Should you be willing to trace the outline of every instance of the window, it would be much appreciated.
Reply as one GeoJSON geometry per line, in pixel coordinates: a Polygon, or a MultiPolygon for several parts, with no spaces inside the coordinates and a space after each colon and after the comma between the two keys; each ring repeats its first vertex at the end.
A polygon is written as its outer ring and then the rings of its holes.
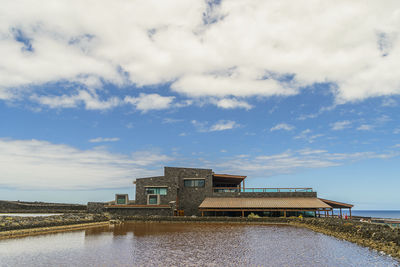
{"type": "Polygon", "coordinates": [[[167,195],[167,188],[157,187],[147,187],[146,190],[146,194],[167,195]]]}
{"type": "Polygon", "coordinates": [[[128,204],[126,203],[126,199],[125,195],[118,195],[117,198],[117,204],[128,204]]]}
{"type": "Polygon", "coordinates": [[[118,205],[125,205],[129,203],[128,195],[126,194],[116,194],[115,197],[115,204],[118,205]]]}
{"type": "Polygon", "coordinates": [[[204,187],[205,185],[205,180],[203,179],[188,179],[184,180],[184,186],[187,187],[204,187]]]}
{"type": "Polygon", "coordinates": [[[148,205],[158,205],[159,203],[159,195],[148,195],[148,205]]]}

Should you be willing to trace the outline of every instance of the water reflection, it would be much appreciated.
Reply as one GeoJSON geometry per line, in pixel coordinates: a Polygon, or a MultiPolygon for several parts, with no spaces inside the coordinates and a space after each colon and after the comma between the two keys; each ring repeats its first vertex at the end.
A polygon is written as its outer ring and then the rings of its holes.
{"type": "Polygon", "coordinates": [[[177,223],[125,223],[120,225],[92,228],[80,231],[0,241],[0,266],[177,266],[181,265],[188,266],[301,266],[400,266],[398,262],[387,256],[381,255],[368,249],[305,229],[280,225],[249,225],[227,224],[177,223]]]}

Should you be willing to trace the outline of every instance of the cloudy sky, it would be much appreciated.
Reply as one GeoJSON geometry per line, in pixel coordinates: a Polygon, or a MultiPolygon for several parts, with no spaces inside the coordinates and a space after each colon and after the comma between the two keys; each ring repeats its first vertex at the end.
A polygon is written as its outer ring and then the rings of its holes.
{"type": "Polygon", "coordinates": [[[321,197],[355,204],[357,209],[399,209],[400,127],[400,1],[307,1],[202,1],[122,1],[79,0],[35,1],[1,0],[0,18],[0,199],[21,200],[34,200],[81,203],[113,199],[114,193],[127,192],[134,199],[134,189],[132,182],[135,178],[162,174],[163,166],[179,166],[211,168],[217,172],[248,175],[247,187],[313,187],[321,197]]]}

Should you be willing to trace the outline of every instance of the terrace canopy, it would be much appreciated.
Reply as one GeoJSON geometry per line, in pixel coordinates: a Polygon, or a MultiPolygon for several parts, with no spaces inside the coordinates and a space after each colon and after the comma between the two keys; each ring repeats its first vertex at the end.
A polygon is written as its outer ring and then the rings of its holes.
{"type": "Polygon", "coordinates": [[[226,174],[213,174],[213,187],[238,187],[240,188],[241,186],[242,181],[243,183],[243,189],[244,187],[244,181],[247,176],[232,175],[226,174]]]}
{"type": "Polygon", "coordinates": [[[199,209],[202,213],[202,215],[206,212],[231,211],[240,211],[244,217],[244,212],[269,211],[276,211],[283,212],[284,216],[286,216],[286,212],[297,211],[310,211],[314,212],[321,211],[328,211],[332,209],[332,207],[319,199],[314,197],[297,197],[277,198],[273,197],[255,198],[243,198],[239,197],[233,198],[214,198],[207,198],[200,204],[199,209]]]}
{"type": "Polygon", "coordinates": [[[340,218],[342,218],[342,209],[348,209],[349,211],[350,218],[352,217],[351,213],[351,209],[353,206],[353,205],[345,203],[335,201],[319,198],[319,200],[320,200],[327,204],[333,208],[332,211],[332,217],[333,215],[333,209],[339,209],[340,211],[339,216],[340,214],[340,218]]]}

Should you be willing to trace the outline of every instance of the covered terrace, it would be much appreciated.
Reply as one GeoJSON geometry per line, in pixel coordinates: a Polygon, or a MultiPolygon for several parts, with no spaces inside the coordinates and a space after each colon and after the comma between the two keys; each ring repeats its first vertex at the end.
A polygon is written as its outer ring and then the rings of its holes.
{"type": "Polygon", "coordinates": [[[339,209],[339,218],[343,218],[342,209],[347,209],[349,210],[349,214],[350,220],[352,217],[351,210],[353,207],[353,205],[345,203],[335,201],[319,198],[319,200],[320,200],[332,207],[331,214],[330,216],[328,211],[328,213],[325,212],[325,217],[334,216],[333,211],[333,209],[339,209]]]}
{"type": "Polygon", "coordinates": [[[297,197],[277,198],[275,197],[259,198],[254,197],[250,198],[218,198],[208,197],[200,204],[199,209],[203,215],[226,216],[240,216],[244,217],[252,212],[262,214],[262,216],[297,216],[298,213],[302,214],[311,213],[315,217],[318,212],[328,212],[332,210],[332,207],[317,198],[311,197],[297,197]]]}

